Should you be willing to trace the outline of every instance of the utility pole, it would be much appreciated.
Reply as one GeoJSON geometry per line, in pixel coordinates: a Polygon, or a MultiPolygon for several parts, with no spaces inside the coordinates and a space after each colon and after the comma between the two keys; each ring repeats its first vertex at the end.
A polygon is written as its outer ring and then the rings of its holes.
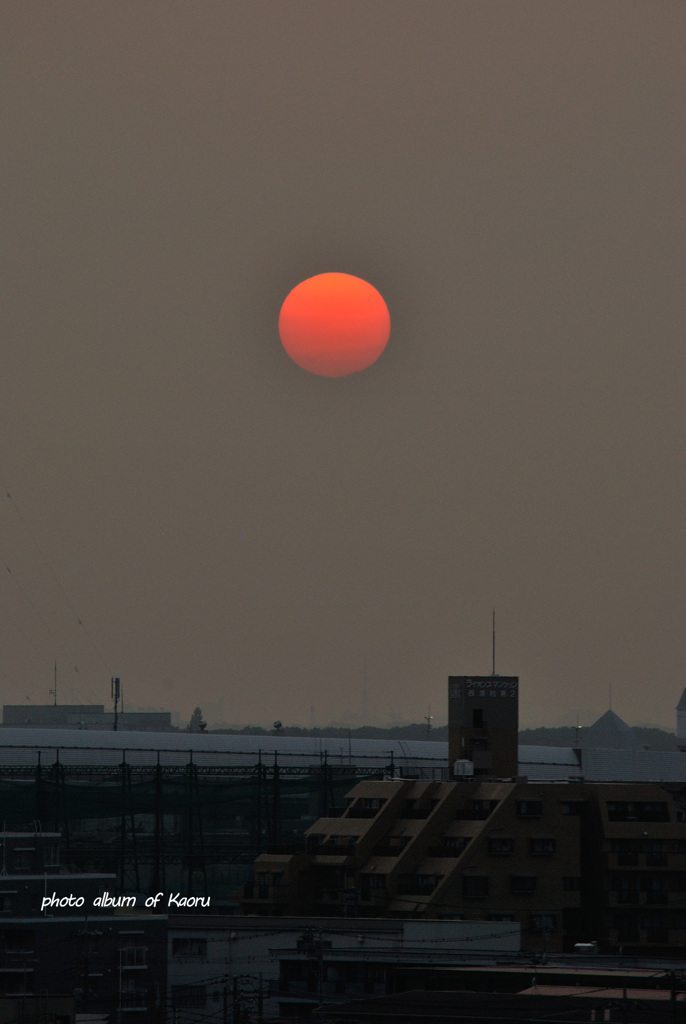
{"type": "Polygon", "coordinates": [[[493,608],[492,613],[492,675],[496,676],[495,667],[496,636],[495,615],[495,608],[493,608]]]}
{"type": "Polygon", "coordinates": [[[431,724],[433,716],[431,714],[430,703],[428,706],[428,715],[423,717],[427,724],[426,727],[427,736],[430,736],[432,726],[431,724]]]}
{"type": "Polygon", "coordinates": [[[111,677],[111,695],[114,705],[114,721],[113,730],[117,732],[118,726],[118,707],[120,695],[120,677],[111,677]]]}

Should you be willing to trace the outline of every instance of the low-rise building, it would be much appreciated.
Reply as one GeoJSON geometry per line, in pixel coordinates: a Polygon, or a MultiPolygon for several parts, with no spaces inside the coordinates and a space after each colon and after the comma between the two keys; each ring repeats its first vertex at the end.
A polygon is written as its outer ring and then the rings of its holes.
{"type": "Polygon", "coordinates": [[[61,834],[39,831],[0,832],[0,999],[33,999],[37,1007],[44,994],[69,997],[78,1011],[109,1013],[117,1010],[121,1021],[129,1015],[147,1013],[146,1020],[157,1021],[163,1019],[166,982],[166,916],[150,913],[138,896],[117,896],[115,874],[72,872],[61,865],[61,834]]]}
{"type": "Polygon", "coordinates": [[[169,1024],[177,1020],[243,1019],[249,1017],[299,1019],[321,1004],[372,995],[380,995],[392,990],[390,978],[403,969],[453,964],[462,957],[478,957],[495,965],[497,955],[516,958],[520,946],[518,927],[503,922],[421,921],[367,919],[232,917],[181,915],[169,919],[169,989],[167,1003],[169,1024]]]}

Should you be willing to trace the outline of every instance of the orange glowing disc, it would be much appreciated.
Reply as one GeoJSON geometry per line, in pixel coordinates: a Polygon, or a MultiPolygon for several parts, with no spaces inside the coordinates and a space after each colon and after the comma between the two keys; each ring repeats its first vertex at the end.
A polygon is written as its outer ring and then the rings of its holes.
{"type": "Polygon", "coordinates": [[[288,294],[282,306],[279,319],[279,333],[284,349],[296,364],[309,372],[328,377],[342,377],[365,369],[374,363],[385,349],[390,333],[390,315],[384,299],[372,285],[360,278],[342,273],[324,273],[302,281],[288,294]]]}

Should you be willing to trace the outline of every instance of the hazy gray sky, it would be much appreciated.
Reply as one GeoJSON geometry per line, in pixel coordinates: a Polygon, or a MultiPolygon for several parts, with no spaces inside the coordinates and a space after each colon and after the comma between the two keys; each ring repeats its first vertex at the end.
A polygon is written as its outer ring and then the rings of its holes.
{"type": "Polygon", "coordinates": [[[446,717],[447,675],[491,670],[491,608],[498,610],[497,670],[520,675],[522,724],[587,723],[609,706],[629,722],[673,726],[684,678],[684,434],[686,5],[675,2],[413,0],[250,2],[22,2],[1,10],[3,241],[0,437],[0,667],[3,702],[48,702],[56,658],[60,701],[109,702],[109,676],[120,675],[128,703],[178,708],[186,720],[197,703],[232,722],[388,721],[446,717]],[[302,278],[331,269],[363,276],[382,291],[393,328],[386,352],[370,370],[344,379],[321,379],[296,368],[280,347],[276,325],[282,299],[302,278]]]}

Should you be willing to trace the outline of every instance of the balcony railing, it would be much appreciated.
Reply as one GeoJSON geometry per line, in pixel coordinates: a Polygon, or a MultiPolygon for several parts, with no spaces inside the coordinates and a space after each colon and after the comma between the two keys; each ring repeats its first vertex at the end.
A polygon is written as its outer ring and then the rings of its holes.
{"type": "Polygon", "coordinates": [[[463,852],[468,844],[468,840],[464,840],[461,844],[449,845],[451,844],[439,844],[429,847],[428,852],[428,856],[439,858],[458,858],[463,852]]]}

